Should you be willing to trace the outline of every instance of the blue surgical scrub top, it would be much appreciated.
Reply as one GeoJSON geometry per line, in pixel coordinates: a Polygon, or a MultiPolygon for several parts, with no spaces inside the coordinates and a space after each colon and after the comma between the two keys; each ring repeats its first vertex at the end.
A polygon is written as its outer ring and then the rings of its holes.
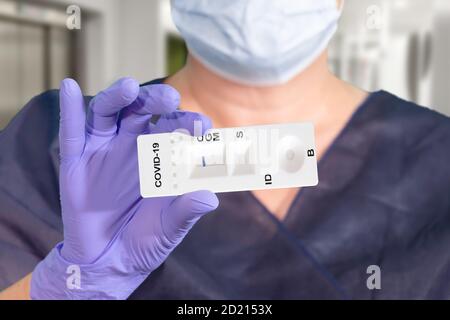
{"type": "MultiPolygon", "coordinates": [[[[250,192],[219,193],[220,207],[198,223],[160,268],[153,272],[130,298],[135,299],[393,299],[450,298],[450,119],[430,110],[405,101],[381,90],[371,94],[353,115],[319,163],[319,185],[299,191],[284,221],[277,220],[250,192]],[[378,266],[380,273],[372,271],[371,266],[378,266]],[[380,279],[381,289],[373,288],[380,279]]],[[[58,91],[48,91],[32,99],[0,135],[0,289],[5,288],[30,272],[62,238],[62,226],[59,201],[58,178],[58,130],[59,114],[58,91]]]]}

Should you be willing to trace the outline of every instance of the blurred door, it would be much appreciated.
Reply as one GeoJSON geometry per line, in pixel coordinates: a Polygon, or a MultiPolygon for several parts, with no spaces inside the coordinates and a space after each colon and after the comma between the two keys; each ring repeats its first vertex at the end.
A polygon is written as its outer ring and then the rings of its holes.
{"type": "Polygon", "coordinates": [[[18,50],[18,54],[15,59],[17,64],[18,82],[16,85],[17,90],[19,94],[18,99],[18,104],[15,108],[20,108],[23,104],[27,102],[30,98],[46,89],[45,50],[45,31],[43,27],[36,25],[18,24],[19,36],[16,43],[18,50]]]}
{"type": "Polygon", "coordinates": [[[18,86],[20,81],[19,68],[19,26],[15,23],[0,20],[0,128],[4,126],[11,116],[15,111],[20,100],[20,90],[18,86]]]}
{"type": "Polygon", "coordinates": [[[62,27],[16,20],[9,18],[0,18],[0,130],[4,128],[14,115],[34,96],[45,90],[58,87],[59,81],[68,76],[72,76],[73,64],[70,53],[74,40],[69,31],[62,27]]]}

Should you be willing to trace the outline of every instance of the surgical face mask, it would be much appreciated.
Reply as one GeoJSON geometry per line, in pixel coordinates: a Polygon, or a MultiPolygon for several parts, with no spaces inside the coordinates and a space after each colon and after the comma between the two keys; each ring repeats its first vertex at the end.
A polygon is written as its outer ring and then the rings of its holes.
{"type": "Polygon", "coordinates": [[[172,0],[172,16],[176,26],[184,38],[191,54],[209,69],[225,78],[242,84],[256,86],[278,85],[287,82],[312,64],[325,49],[336,30],[341,11],[337,6],[336,0],[172,0]]]}

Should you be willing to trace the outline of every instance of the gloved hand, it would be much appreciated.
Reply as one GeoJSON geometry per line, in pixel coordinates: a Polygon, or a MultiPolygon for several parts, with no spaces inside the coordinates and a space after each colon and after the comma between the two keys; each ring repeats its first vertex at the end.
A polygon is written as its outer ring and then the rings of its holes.
{"type": "Polygon", "coordinates": [[[60,244],[37,266],[32,275],[31,290],[31,299],[125,299],[144,281],[146,277],[162,263],[196,222],[205,214],[217,208],[219,200],[212,192],[200,191],[177,197],[142,199],[139,190],[139,182],[136,139],[139,134],[169,132],[181,127],[193,133],[194,121],[202,121],[204,129],[210,129],[210,120],[198,114],[175,111],[180,101],[179,94],[169,85],[151,85],[140,88],[137,82],[125,77],[92,99],[86,115],[83,95],[76,82],[69,79],[63,81],[60,90],[60,150],[61,154],[60,175],[60,188],[62,212],[64,227],[64,242],[60,244]],[[148,125],[152,114],[162,115],[156,125],[148,125]]]}

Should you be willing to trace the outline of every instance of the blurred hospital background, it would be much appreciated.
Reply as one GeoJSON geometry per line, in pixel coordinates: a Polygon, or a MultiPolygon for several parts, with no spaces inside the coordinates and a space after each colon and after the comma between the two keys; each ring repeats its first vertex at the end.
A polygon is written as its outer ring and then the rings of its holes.
{"type": "MultiPolygon", "coordinates": [[[[69,76],[78,79],[86,94],[94,94],[118,78],[124,76],[131,76],[143,82],[172,73],[182,66],[186,57],[186,48],[171,21],[169,0],[0,0],[0,131],[29,99],[43,91],[57,87],[62,79],[69,76]],[[66,23],[69,15],[66,9],[71,5],[77,5],[81,10],[81,30],[68,30],[66,23]]],[[[330,66],[340,77],[364,89],[371,91],[382,88],[410,100],[450,115],[450,0],[346,0],[339,31],[330,47],[330,66]]]]}

